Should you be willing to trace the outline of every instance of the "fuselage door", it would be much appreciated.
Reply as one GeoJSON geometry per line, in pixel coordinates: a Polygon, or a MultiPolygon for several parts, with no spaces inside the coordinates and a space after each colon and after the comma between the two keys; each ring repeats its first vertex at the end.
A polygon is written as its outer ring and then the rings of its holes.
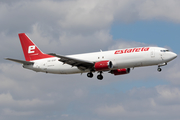
{"type": "Polygon", "coordinates": [[[151,58],[154,58],[155,56],[155,50],[153,48],[151,51],[151,58]]]}

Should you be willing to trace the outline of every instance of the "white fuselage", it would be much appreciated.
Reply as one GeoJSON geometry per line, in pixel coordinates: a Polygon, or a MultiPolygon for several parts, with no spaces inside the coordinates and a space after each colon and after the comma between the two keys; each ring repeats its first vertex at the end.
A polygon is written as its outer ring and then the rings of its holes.
{"type": "MultiPolygon", "coordinates": [[[[147,47],[150,49],[147,51],[141,51],[141,49],[137,52],[134,50],[132,50],[136,48],[123,49],[121,50],[115,50],[98,52],[82,54],[70,55],[66,56],[69,57],[79,59],[92,62],[96,62],[101,61],[108,60],[112,62],[113,66],[110,70],[115,70],[123,68],[130,68],[146,66],[157,65],[169,62],[170,61],[177,57],[178,56],[174,53],[169,51],[165,51],[168,49],[157,47],[147,47]]],[[[48,58],[32,61],[35,63],[32,65],[23,65],[23,67],[29,69],[33,70],[37,72],[42,72],[58,74],[71,74],[78,73],[89,72],[89,70],[84,70],[84,71],[77,68],[76,66],[72,67],[71,65],[65,64],[63,62],[57,61],[61,58],[55,57],[51,57],[53,58],[48,58]]]]}

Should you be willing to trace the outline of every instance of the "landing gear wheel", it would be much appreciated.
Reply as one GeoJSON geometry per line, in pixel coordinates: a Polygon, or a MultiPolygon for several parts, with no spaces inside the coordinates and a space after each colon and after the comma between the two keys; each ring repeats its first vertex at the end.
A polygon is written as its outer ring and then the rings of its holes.
{"type": "Polygon", "coordinates": [[[101,74],[97,76],[97,79],[102,80],[103,78],[103,76],[101,74]]]}
{"type": "Polygon", "coordinates": [[[160,68],[157,69],[159,73],[160,72],[163,70],[160,68]]]}
{"type": "Polygon", "coordinates": [[[93,77],[93,73],[89,72],[91,73],[87,73],[87,77],[92,78],[93,77]]]}

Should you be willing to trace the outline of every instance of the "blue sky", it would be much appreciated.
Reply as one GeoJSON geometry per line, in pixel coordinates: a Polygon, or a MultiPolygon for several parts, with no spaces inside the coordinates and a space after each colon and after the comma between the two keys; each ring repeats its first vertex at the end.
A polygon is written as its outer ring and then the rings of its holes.
{"type": "Polygon", "coordinates": [[[174,0],[90,0],[33,0],[1,0],[0,3],[0,52],[0,83],[0,120],[50,120],[55,120],[59,119],[66,120],[70,120],[74,119],[81,120],[107,120],[111,119],[116,120],[170,120],[178,120],[180,117],[179,113],[180,109],[180,58],[178,57],[166,66],[162,67],[163,71],[161,73],[157,72],[157,66],[138,68],[134,68],[129,75],[115,76],[106,72],[103,74],[104,78],[102,81],[96,80],[97,72],[92,79],[87,78],[87,74],[63,75],[59,75],[38,73],[22,68],[22,65],[2,59],[6,57],[20,59],[24,59],[23,53],[19,42],[18,33],[25,32],[44,53],[55,53],[65,55],[78,53],[95,52],[100,49],[105,50],[131,47],[155,45],[161,47],[167,47],[171,49],[180,56],[180,50],[179,46],[180,42],[180,18],[179,14],[180,8],[180,1],[174,0]]]}
{"type": "Polygon", "coordinates": [[[167,46],[171,48],[174,52],[179,53],[180,49],[179,50],[180,36],[179,32],[180,30],[180,24],[166,21],[155,20],[152,20],[148,21],[137,21],[130,23],[114,23],[111,27],[111,32],[110,32],[112,35],[114,40],[123,39],[127,41],[135,41],[144,43],[149,44],[156,45],[162,47],[167,46]]]}

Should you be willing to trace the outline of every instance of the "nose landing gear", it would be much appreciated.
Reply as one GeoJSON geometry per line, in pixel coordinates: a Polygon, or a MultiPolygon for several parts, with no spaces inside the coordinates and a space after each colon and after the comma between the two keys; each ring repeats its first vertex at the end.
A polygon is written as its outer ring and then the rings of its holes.
{"type": "Polygon", "coordinates": [[[159,66],[157,70],[159,71],[157,72],[159,72],[163,71],[162,70],[159,66]]]}
{"type": "Polygon", "coordinates": [[[158,65],[158,70],[157,68],[158,72],[161,72],[162,71],[161,66],[166,66],[167,64],[168,63],[163,63],[158,65]]]}

